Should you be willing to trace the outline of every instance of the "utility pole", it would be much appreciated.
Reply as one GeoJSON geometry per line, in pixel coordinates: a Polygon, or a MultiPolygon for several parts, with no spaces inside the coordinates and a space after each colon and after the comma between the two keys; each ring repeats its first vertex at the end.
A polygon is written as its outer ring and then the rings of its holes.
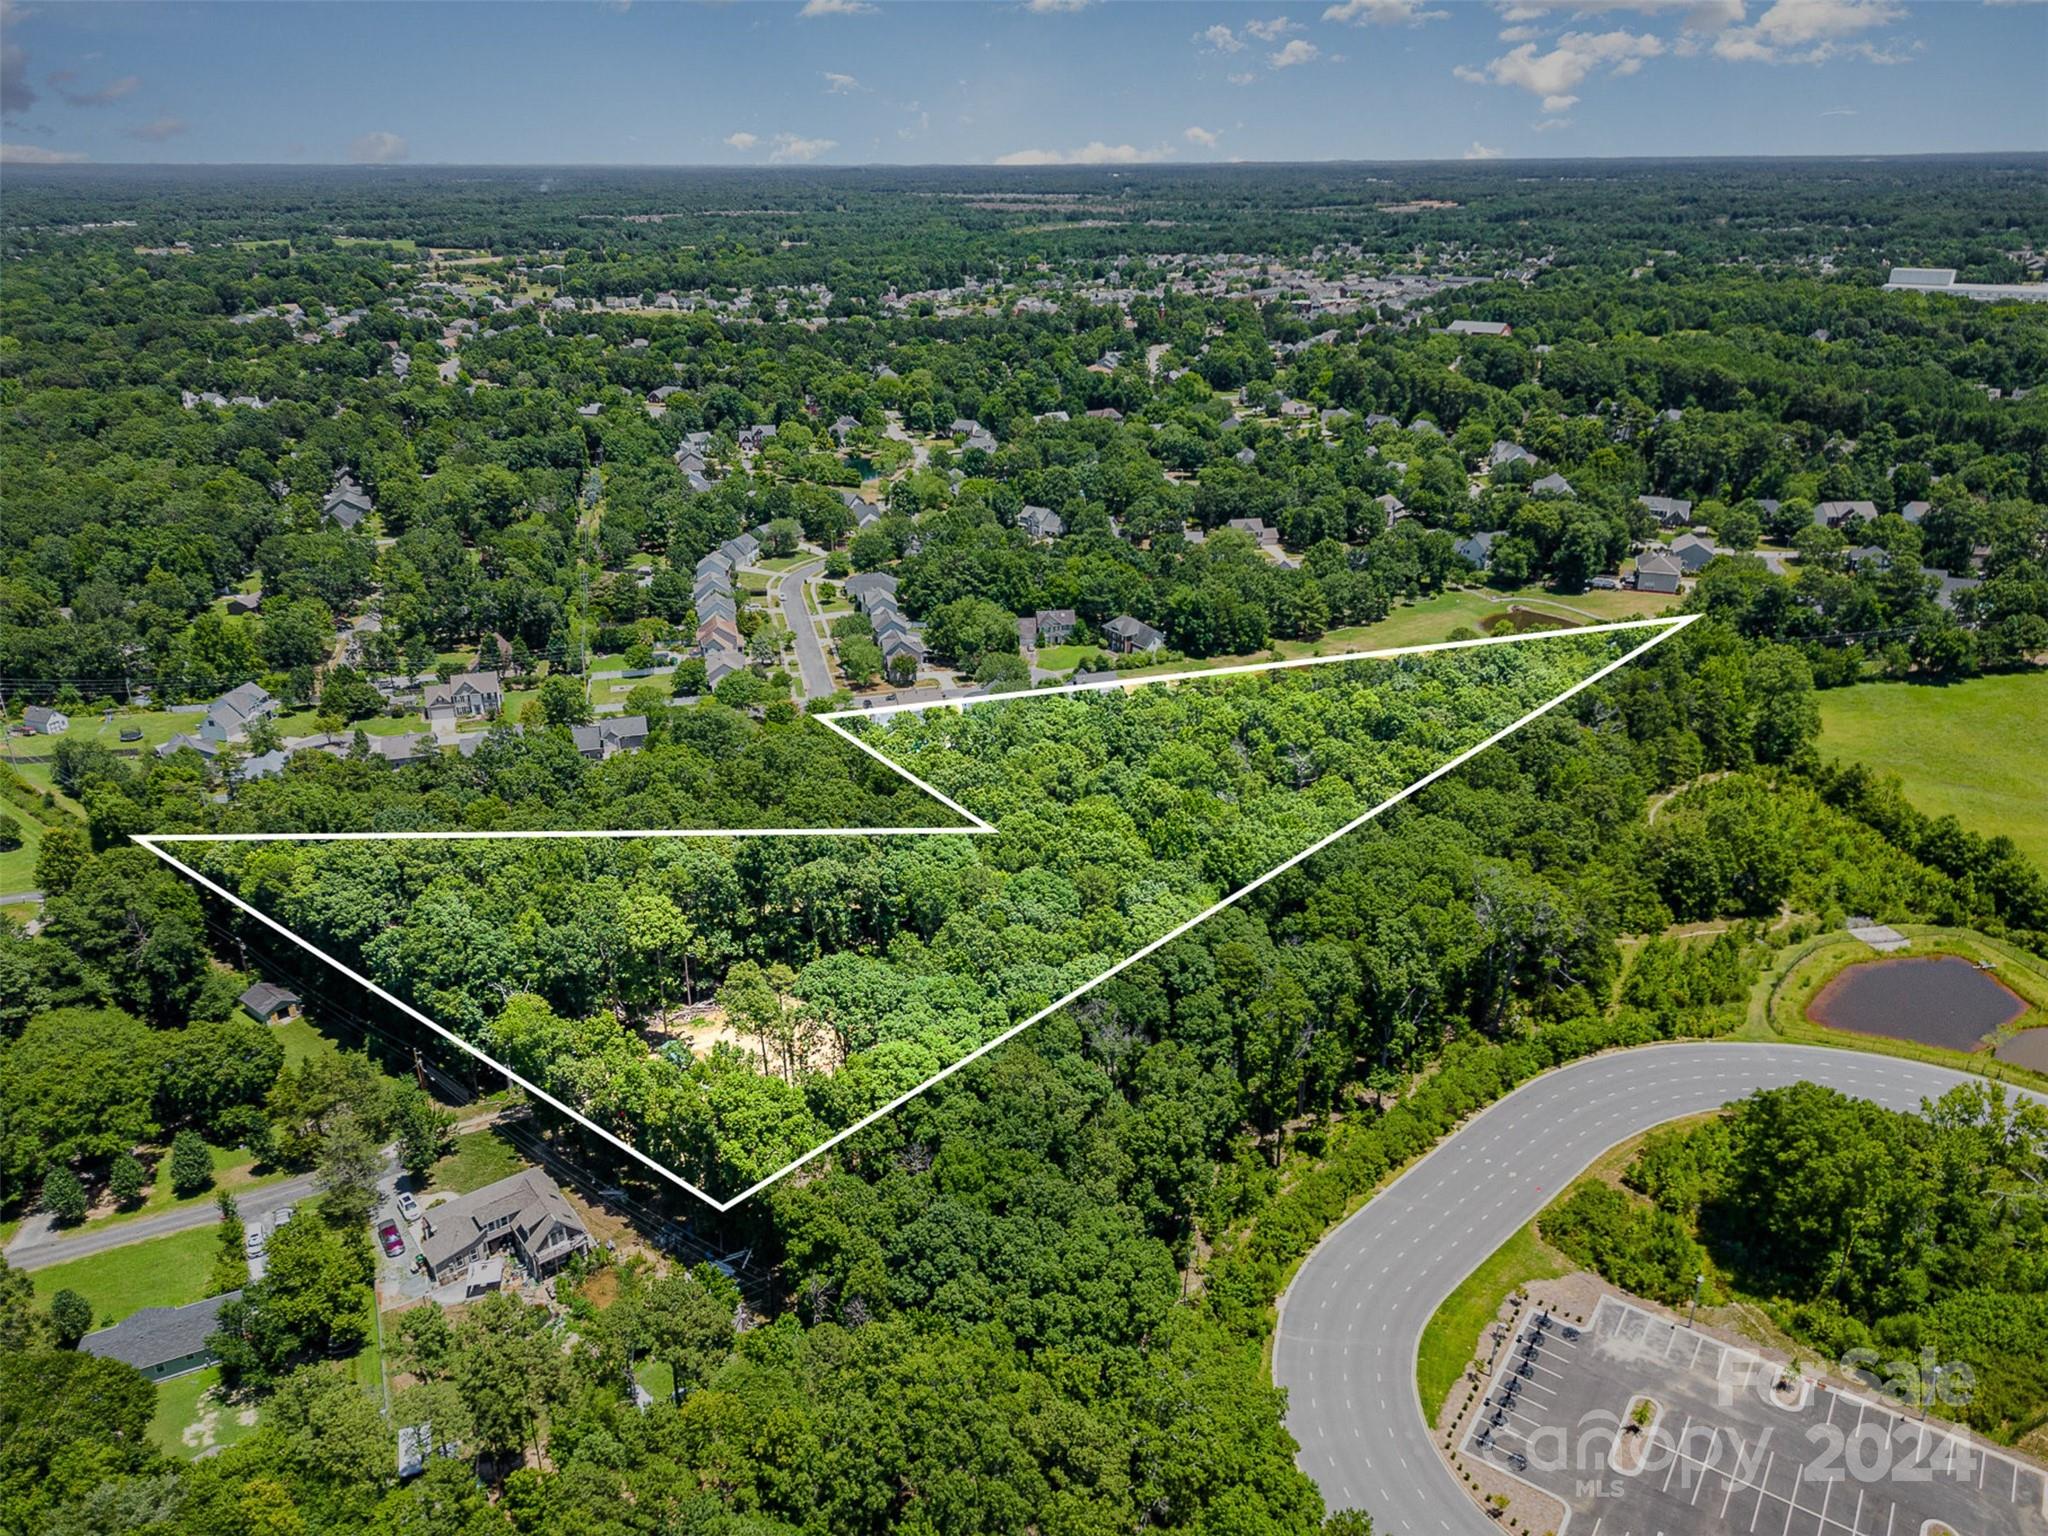
{"type": "Polygon", "coordinates": [[[1705,1277],[1703,1271],[1696,1274],[1695,1285],[1688,1317],[1688,1328],[1692,1327],[1705,1277]]]}

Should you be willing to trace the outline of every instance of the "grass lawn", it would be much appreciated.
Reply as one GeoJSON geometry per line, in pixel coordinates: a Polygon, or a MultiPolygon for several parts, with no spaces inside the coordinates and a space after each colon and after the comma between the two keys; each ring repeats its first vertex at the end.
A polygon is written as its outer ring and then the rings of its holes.
{"type": "Polygon", "coordinates": [[[1036,665],[1043,670],[1066,673],[1071,673],[1082,659],[1098,653],[1102,648],[1090,645],[1058,645],[1039,648],[1036,654],[1036,665]]]}
{"type": "Polygon", "coordinates": [[[1930,815],[1953,814],[1963,826],[1982,835],[2006,834],[2037,865],[2048,870],[2048,799],[2041,787],[2041,743],[2048,738],[2048,670],[1968,679],[1945,685],[1877,681],[1819,694],[1823,726],[1819,746],[1829,756],[1859,761],[1879,771],[1898,775],[1909,801],[1930,815]]]}
{"type": "Polygon", "coordinates": [[[332,1039],[321,1033],[304,1015],[272,1026],[273,1036],[284,1046],[286,1067],[299,1064],[310,1059],[335,1055],[340,1048],[332,1039]]]}
{"type": "Polygon", "coordinates": [[[488,1129],[457,1136],[454,1150],[435,1165],[430,1177],[429,1192],[456,1195],[467,1193],[515,1173],[527,1165],[527,1160],[512,1144],[488,1129]]]}
{"type": "Polygon", "coordinates": [[[755,564],[758,569],[776,573],[780,573],[818,557],[811,554],[801,552],[795,555],[758,560],[755,564]]]}
{"type": "Polygon", "coordinates": [[[672,1368],[666,1362],[644,1358],[634,1369],[634,1379],[658,1402],[667,1401],[672,1394],[674,1381],[672,1368]]]}
{"type": "Polygon", "coordinates": [[[1509,1294],[1529,1282],[1564,1275],[1571,1267],[1537,1236],[1533,1222],[1523,1227],[1490,1257],[1479,1265],[1439,1307],[1422,1334],[1417,1361],[1417,1389],[1427,1417],[1433,1425],[1442,1406],[1457,1386],[1476,1351],[1481,1335],[1509,1294]]]}
{"type": "Polygon", "coordinates": [[[218,1367],[210,1367],[157,1383],[157,1406],[149,1431],[150,1440],[166,1455],[192,1461],[205,1452],[237,1443],[252,1436],[258,1428],[257,1411],[252,1405],[224,1403],[214,1391],[220,1380],[218,1367]]]}
{"type": "Polygon", "coordinates": [[[26,890],[35,888],[34,869],[42,838],[42,825],[25,811],[11,806],[0,807],[0,813],[9,817],[20,829],[22,846],[14,850],[0,853],[0,893],[26,890]]]}
{"type": "Polygon", "coordinates": [[[207,1226],[119,1247],[35,1271],[30,1274],[37,1300],[44,1305],[57,1290],[69,1288],[85,1297],[94,1307],[95,1328],[107,1326],[146,1306],[182,1306],[203,1298],[216,1247],[216,1229],[207,1226]]]}

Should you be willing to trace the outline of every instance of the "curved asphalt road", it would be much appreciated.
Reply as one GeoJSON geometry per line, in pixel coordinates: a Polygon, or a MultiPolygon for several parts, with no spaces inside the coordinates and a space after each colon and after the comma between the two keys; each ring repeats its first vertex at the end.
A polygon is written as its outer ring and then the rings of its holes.
{"type": "Polygon", "coordinates": [[[1441,1463],[1419,1404],[1414,1370],[1422,1332],[1438,1306],[1463,1279],[1607,1148],[1659,1123],[1709,1109],[1759,1089],[1805,1079],[1903,1111],[1970,1078],[1960,1072],[1895,1058],[1816,1047],[1691,1042],[1655,1045],[1591,1058],[1534,1079],[1479,1114],[1336,1229],[1312,1253],[1283,1297],[1274,1354],[1275,1381],[1290,1392],[1287,1425],[1299,1443],[1298,1465],[1318,1482],[1331,1509],[1358,1507],[1372,1514],[1377,1530],[1407,1536],[1480,1536],[1497,1531],[1441,1463]]]}

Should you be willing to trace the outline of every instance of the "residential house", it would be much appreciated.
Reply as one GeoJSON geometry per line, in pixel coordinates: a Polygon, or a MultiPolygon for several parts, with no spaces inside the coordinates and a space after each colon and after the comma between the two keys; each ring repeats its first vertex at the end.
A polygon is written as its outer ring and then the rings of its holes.
{"type": "Polygon", "coordinates": [[[698,648],[706,657],[714,650],[743,651],[743,641],[734,619],[719,615],[700,622],[696,637],[698,648]]]}
{"type": "Polygon", "coordinates": [[[1919,526],[1931,507],[1929,501],[1916,499],[1905,503],[1900,510],[1900,516],[1908,525],[1919,526]]]}
{"type": "Polygon", "coordinates": [[[1693,503],[1689,500],[1649,495],[1642,495],[1637,498],[1638,504],[1651,514],[1661,527],[1680,527],[1689,526],[1692,519],[1693,503]]]}
{"type": "Polygon", "coordinates": [[[643,714],[614,717],[601,717],[592,724],[573,726],[571,730],[572,741],[581,755],[594,759],[606,759],[622,751],[637,751],[645,746],[648,730],[648,719],[643,714]]]}
{"type": "Polygon", "coordinates": [[[1491,548],[1501,535],[1494,531],[1481,531],[1468,536],[1454,544],[1455,552],[1470,563],[1478,571],[1489,569],[1491,558],[1491,548]]]}
{"type": "Polygon", "coordinates": [[[1085,414],[1089,418],[1120,423],[1124,420],[1123,412],[1113,407],[1101,407],[1087,410],[1085,414]]]}
{"type": "Polygon", "coordinates": [[[1865,545],[1850,549],[1845,556],[1850,567],[1853,571],[1883,571],[1890,568],[1891,562],[1889,551],[1875,545],[1865,545]]]}
{"type": "Polygon", "coordinates": [[[278,711],[278,701],[257,683],[245,683],[218,697],[209,705],[198,733],[202,739],[216,743],[244,739],[250,726],[259,720],[274,716],[278,711]]]}
{"type": "Polygon", "coordinates": [[[180,731],[153,749],[158,758],[167,759],[179,751],[189,749],[198,752],[202,757],[210,760],[218,754],[219,747],[216,742],[199,738],[180,731]]]}
{"type": "Polygon", "coordinates": [[[842,415],[834,421],[829,429],[837,442],[843,447],[850,435],[860,430],[861,424],[858,419],[849,415],[842,415]]]}
{"type": "Polygon", "coordinates": [[[1078,626],[1078,616],[1073,608],[1038,610],[1032,620],[1038,645],[1063,645],[1072,635],[1078,626]]]}
{"type": "Polygon", "coordinates": [[[1678,591],[1683,568],[1679,560],[1666,551],[1654,549],[1641,554],[1636,561],[1634,585],[1639,592],[1674,593],[1678,591]]]}
{"type": "Polygon", "coordinates": [[[896,577],[886,572],[872,571],[857,574],[847,579],[842,587],[848,599],[861,611],[871,616],[879,602],[893,606],[898,583],[896,577]]]}
{"type": "Polygon", "coordinates": [[[1249,467],[1255,464],[1257,460],[1256,450],[1248,446],[1237,451],[1233,456],[1234,461],[1242,466],[1249,467]]]}
{"type": "Polygon", "coordinates": [[[1533,482],[1529,488],[1532,494],[1570,496],[1576,494],[1569,481],[1560,474],[1552,472],[1533,482]]]}
{"type": "Polygon", "coordinates": [[[1508,336],[1512,334],[1512,326],[1507,322],[1461,319],[1451,321],[1445,328],[1449,334],[1462,335],[1508,336]]]}
{"type": "Polygon", "coordinates": [[[1534,464],[1538,457],[1518,444],[1503,440],[1497,440],[1492,443],[1488,457],[1490,467],[1498,469],[1510,464],[1519,463],[1534,464]]]}
{"type": "Polygon", "coordinates": [[[713,688],[726,677],[746,669],[748,664],[745,655],[736,645],[721,644],[706,646],[702,652],[706,668],[707,686],[713,688]]]}
{"type": "Polygon", "coordinates": [[[729,582],[733,569],[733,562],[717,549],[708,553],[699,560],[694,568],[694,576],[700,580],[707,576],[715,576],[729,582]]]}
{"type": "Polygon", "coordinates": [[[1851,523],[1875,520],[1879,513],[1874,502],[1867,500],[1836,500],[1819,502],[1814,509],[1814,521],[1817,526],[1839,529],[1851,523]]]}
{"type": "Polygon", "coordinates": [[[264,595],[261,590],[251,592],[238,592],[229,594],[224,603],[225,612],[231,616],[244,616],[256,613],[260,609],[264,595]]]}
{"type": "Polygon", "coordinates": [[[762,424],[741,429],[737,435],[738,446],[743,450],[749,452],[758,452],[764,447],[767,441],[777,435],[777,427],[773,424],[762,424]]]}
{"type": "Polygon", "coordinates": [[[283,749],[275,749],[251,756],[233,768],[232,777],[237,784],[282,776],[288,761],[288,755],[283,749]]]}
{"type": "Polygon", "coordinates": [[[1952,575],[1946,569],[1924,566],[1920,568],[1922,576],[1934,579],[1937,584],[1935,600],[1943,610],[1954,611],[1958,594],[1976,589],[1983,584],[1981,578],[1952,575]]]}
{"type": "Polygon", "coordinates": [[[1431,420],[1418,417],[1407,429],[1410,433],[1440,439],[1445,435],[1440,427],[1431,420]]]}
{"type": "Polygon", "coordinates": [[[177,1307],[152,1307],[139,1310],[115,1326],[85,1335],[78,1346],[81,1353],[125,1362],[153,1382],[180,1376],[216,1363],[218,1357],[207,1341],[216,1330],[219,1311],[225,1304],[240,1297],[238,1290],[177,1307]]]}
{"type": "Polygon", "coordinates": [[[294,1017],[299,1011],[301,1000],[297,994],[287,989],[265,982],[258,982],[240,995],[239,1004],[258,1022],[269,1024],[294,1017]]]}
{"type": "Polygon", "coordinates": [[[761,555],[761,546],[757,536],[744,532],[720,546],[720,553],[727,557],[735,569],[752,565],[761,555]]]}
{"type": "Polygon", "coordinates": [[[1235,518],[1227,521],[1226,527],[1248,534],[1264,549],[1277,550],[1280,544],[1280,536],[1278,531],[1265,524],[1261,518],[1235,518]]]}
{"type": "Polygon", "coordinates": [[[23,723],[29,732],[36,735],[53,736],[62,734],[68,730],[71,722],[69,716],[61,710],[39,705],[30,705],[24,712],[23,723]]]}
{"type": "Polygon", "coordinates": [[[1102,627],[1102,634],[1106,647],[1120,653],[1157,652],[1165,646],[1165,637],[1153,627],[1128,615],[1121,615],[1106,622],[1102,627]]]}
{"type": "Polygon", "coordinates": [[[347,530],[353,530],[374,511],[370,496],[345,472],[323,500],[322,517],[347,530]]]}
{"type": "Polygon", "coordinates": [[[1670,555],[1678,560],[1684,574],[1694,575],[1721,552],[1708,540],[1691,533],[1686,533],[1673,540],[1668,547],[1670,555]]]}
{"type": "Polygon", "coordinates": [[[1400,520],[1410,515],[1408,510],[1398,496],[1386,492],[1375,499],[1385,515],[1385,528],[1390,529],[1400,520]]]}
{"type": "Polygon", "coordinates": [[[1019,513],[1018,526],[1033,540],[1043,542],[1054,540],[1062,536],[1065,531],[1064,521],[1057,513],[1043,506],[1025,505],[1019,513]]]}
{"type": "Polygon", "coordinates": [[[428,684],[422,691],[422,702],[428,720],[448,718],[471,719],[494,715],[503,707],[503,691],[501,675],[494,671],[469,671],[453,675],[448,682],[428,684]]]}
{"type": "Polygon", "coordinates": [[[465,1271],[472,1262],[510,1251],[535,1279],[546,1279],[576,1254],[593,1250],[595,1245],[587,1229],[556,1185],[537,1169],[527,1169],[453,1200],[428,1207],[422,1217],[425,1234],[420,1246],[430,1278],[442,1285],[465,1271]]]}

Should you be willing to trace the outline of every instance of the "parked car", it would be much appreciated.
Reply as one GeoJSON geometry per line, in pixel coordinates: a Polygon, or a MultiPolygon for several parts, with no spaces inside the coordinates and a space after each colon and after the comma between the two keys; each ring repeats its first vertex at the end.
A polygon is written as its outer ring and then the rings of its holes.
{"type": "Polygon", "coordinates": [[[402,1218],[408,1221],[418,1221],[421,1216],[421,1210],[413,1194],[408,1191],[400,1191],[396,1198],[396,1204],[402,1218]]]}
{"type": "Polygon", "coordinates": [[[293,1218],[295,1211],[295,1205],[287,1204],[280,1207],[274,1212],[269,1226],[273,1231],[287,1223],[293,1218]]]}
{"type": "Polygon", "coordinates": [[[248,1227],[245,1236],[245,1255],[252,1259],[262,1256],[265,1248],[266,1240],[260,1225],[248,1227]]]}
{"type": "Polygon", "coordinates": [[[379,1225],[378,1236],[386,1255],[394,1258],[405,1252],[405,1240],[396,1222],[387,1221],[379,1225]]]}

